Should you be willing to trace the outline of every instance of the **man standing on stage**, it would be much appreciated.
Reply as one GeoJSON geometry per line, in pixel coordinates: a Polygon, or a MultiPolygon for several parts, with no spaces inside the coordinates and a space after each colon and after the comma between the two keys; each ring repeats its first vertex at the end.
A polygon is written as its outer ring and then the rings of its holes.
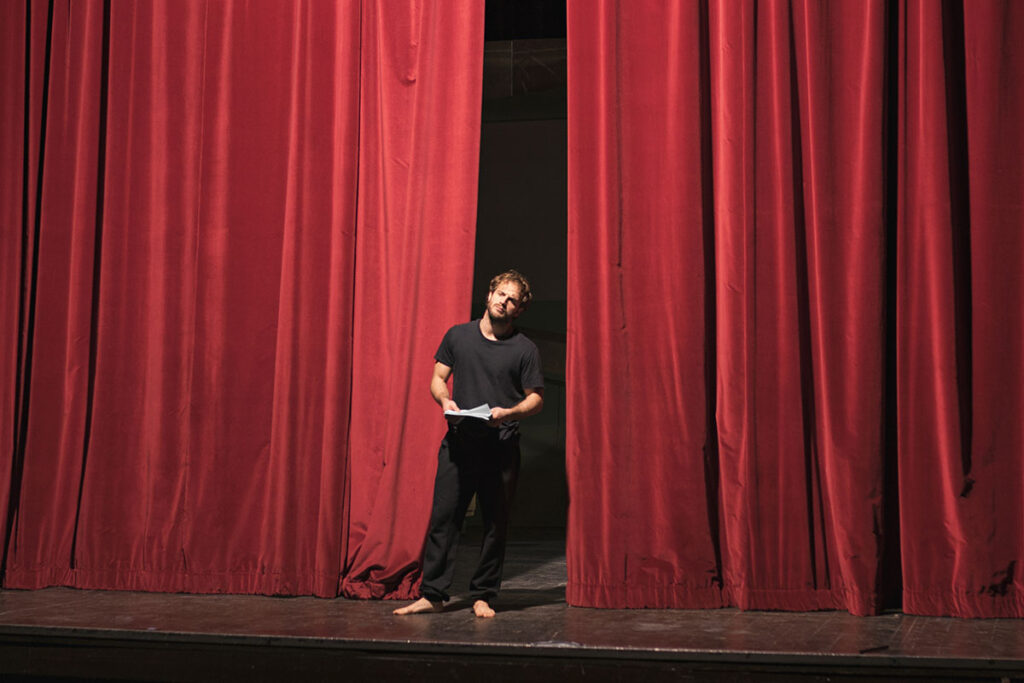
{"type": "Polygon", "coordinates": [[[446,416],[450,425],[439,450],[432,511],[424,551],[421,599],[393,612],[399,615],[441,611],[449,596],[459,536],[469,502],[475,492],[483,520],[483,537],[479,563],[469,586],[474,599],[473,611],[479,617],[493,617],[495,613],[490,605],[500,588],[509,513],[520,466],[518,420],[541,411],[543,400],[543,381],[538,348],[512,325],[533,297],[527,279],[513,269],[491,279],[485,311],[481,319],[449,328],[435,356],[436,362],[430,387],[432,395],[445,412],[487,404],[490,408],[490,420],[446,416]],[[453,396],[449,394],[447,380],[454,372],[453,396]]]}

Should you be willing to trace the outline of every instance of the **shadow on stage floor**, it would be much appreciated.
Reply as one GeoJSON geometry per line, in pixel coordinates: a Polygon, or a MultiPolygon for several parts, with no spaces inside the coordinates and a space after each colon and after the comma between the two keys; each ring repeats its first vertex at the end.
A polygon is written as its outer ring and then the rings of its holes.
{"type": "Polygon", "coordinates": [[[477,550],[471,536],[460,550],[454,598],[443,613],[393,618],[394,602],[246,596],[158,594],[57,589],[0,592],[0,678],[34,680],[96,680],[198,681],[217,680],[482,680],[654,680],[776,681],[877,680],[1004,680],[1024,677],[1024,620],[962,620],[905,616],[895,613],[865,619],[840,612],[796,613],[744,612],[736,610],[608,610],[569,608],[564,601],[565,572],[564,539],[558,533],[516,534],[508,549],[507,577],[495,620],[474,619],[464,592],[477,550]]]}

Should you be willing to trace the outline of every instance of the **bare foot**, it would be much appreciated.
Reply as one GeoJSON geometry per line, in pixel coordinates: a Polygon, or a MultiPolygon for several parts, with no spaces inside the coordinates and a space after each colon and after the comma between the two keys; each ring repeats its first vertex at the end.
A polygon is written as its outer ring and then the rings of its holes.
{"type": "Polygon", "coordinates": [[[393,610],[393,615],[405,615],[429,612],[439,612],[443,610],[443,603],[439,602],[435,603],[425,598],[420,598],[419,600],[404,607],[393,610]]]}
{"type": "Polygon", "coordinates": [[[485,600],[476,600],[473,606],[473,610],[476,616],[482,618],[492,618],[495,616],[495,612],[485,600]]]}

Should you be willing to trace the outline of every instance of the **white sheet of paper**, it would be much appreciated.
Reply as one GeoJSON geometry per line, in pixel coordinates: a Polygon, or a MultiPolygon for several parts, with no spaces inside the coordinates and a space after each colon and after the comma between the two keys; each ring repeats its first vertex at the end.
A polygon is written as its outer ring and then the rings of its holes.
{"type": "Polygon", "coordinates": [[[444,415],[458,417],[470,417],[487,421],[490,420],[490,413],[491,409],[489,405],[485,403],[473,408],[456,411],[446,410],[444,415]]]}

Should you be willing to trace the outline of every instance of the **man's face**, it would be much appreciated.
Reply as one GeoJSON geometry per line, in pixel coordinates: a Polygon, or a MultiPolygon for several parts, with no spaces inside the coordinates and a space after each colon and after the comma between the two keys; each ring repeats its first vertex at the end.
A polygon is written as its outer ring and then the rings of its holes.
{"type": "Polygon", "coordinates": [[[511,321],[518,317],[522,310],[521,293],[518,284],[510,281],[500,282],[495,289],[489,293],[487,300],[487,310],[491,320],[500,322],[511,321]]]}

